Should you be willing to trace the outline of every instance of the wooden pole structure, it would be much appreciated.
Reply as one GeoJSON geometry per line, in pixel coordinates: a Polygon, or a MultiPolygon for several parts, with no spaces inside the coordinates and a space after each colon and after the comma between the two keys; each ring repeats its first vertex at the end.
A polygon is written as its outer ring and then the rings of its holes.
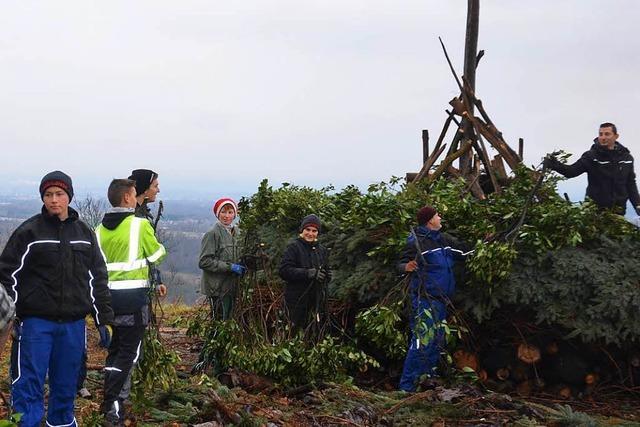
{"type": "Polygon", "coordinates": [[[428,159],[430,154],[429,145],[429,133],[427,129],[423,129],[422,132],[423,152],[423,159],[422,164],[426,163],[428,159]]]}
{"type": "Polygon", "coordinates": [[[518,155],[521,161],[523,160],[524,141],[524,139],[523,138],[519,138],[518,155]]]}
{"type": "MultiPolygon", "coordinates": [[[[464,77],[471,90],[475,92],[476,71],[476,67],[478,56],[477,50],[479,26],[479,4],[480,0],[468,0],[465,44],[464,65],[464,77]]],[[[466,152],[460,158],[459,164],[462,175],[465,176],[472,172],[472,162],[473,156],[471,152],[466,152]]],[[[474,127],[467,119],[464,124],[464,136],[466,140],[475,140],[474,127]]],[[[469,114],[473,115],[474,111],[474,104],[467,106],[469,114]]]]}

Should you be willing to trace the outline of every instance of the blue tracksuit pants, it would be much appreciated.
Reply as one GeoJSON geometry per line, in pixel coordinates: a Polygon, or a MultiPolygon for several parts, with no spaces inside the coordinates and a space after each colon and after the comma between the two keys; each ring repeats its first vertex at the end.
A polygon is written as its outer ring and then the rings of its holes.
{"type": "Polygon", "coordinates": [[[13,412],[22,413],[21,427],[38,427],[44,415],[44,383],[48,372],[49,384],[49,394],[46,427],[78,427],[74,415],[74,406],[78,377],[86,342],[85,319],[66,322],[53,321],[29,316],[16,325],[17,336],[12,346],[11,369],[12,384],[11,388],[13,412]]]}
{"type": "Polygon", "coordinates": [[[409,391],[415,391],[418,381],[423,374],[434,375],[439,360],[440,352],[444,345],[444,331],[442,327],[436,327],[434,331],[434,325],[438,324],[447,318],[446,304],[439,301],[422,298],[414,298],[412,302],[412,316],[410,320],[410,325],[412,333],[407,353],[399,386],[400,390],[409,391]],[[426,343],[420,342],[426,333],[425,328],[419,324],[424,323],[429,331],[431,330],[433,334],[432,338],[426,343]],[[431,316],[425,315],[425,311],[429,312],[431,316]]]}

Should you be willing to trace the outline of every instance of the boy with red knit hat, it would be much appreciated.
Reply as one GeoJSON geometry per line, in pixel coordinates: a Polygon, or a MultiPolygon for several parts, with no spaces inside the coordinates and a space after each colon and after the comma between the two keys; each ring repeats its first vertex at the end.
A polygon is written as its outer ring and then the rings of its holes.
{"type": "Polygon", "coordinates": [[[199,261],[199,267],[202,271],[201,290],[209,301],[213,318],[229,319],[233,310],[233,306],[237,293],[237,281],[246,271],[246,267],[240,263],[241,250],[240,239],[240,228],[233,223],[237,216],[237,204],[231,198],[221,198],[214,203],[213,212],[217,219],[212,229],[203,236],[199,261]]]}

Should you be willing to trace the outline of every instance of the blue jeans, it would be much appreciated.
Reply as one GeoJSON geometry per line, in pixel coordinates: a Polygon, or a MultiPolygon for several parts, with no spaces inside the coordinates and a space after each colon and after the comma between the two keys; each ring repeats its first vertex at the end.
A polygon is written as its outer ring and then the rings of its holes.
{"type": "Polygon", "coordinates": [[[412,334],[403,368],[403,371],[399,386],[400,390],[409,391],[415,391],[419,377],[425,374],[434,375],[440,356],[440,352],[444,345],[444,332],[443,328],[436,325],[447,318],[446,305],[439,301],[420,298],[412,300],[412,316],[410,323],[412,334]],[[427,343],[423,343],[426,330],[419,324],[418,319],[422,321],[426,327],[430,330],[433,335],[427,343]],[[425,315],[425,311],[429,312],[431,316],[425,315]]]}
{"type": "Polygon", "coordinates": [[[44,383],[48,371],[49,385],[48,411],[46,425],[50,427],[78,427],[74,415],[74,402],[76,394],[78,376],[85,347],[85,319],[63,322],[53,321],[29,316],[16,325],[17,336],[13,343],[11,360],[12,398],[13,411],[23,414],[20,425],[24,427],[38,427],[44,415],[44,383]]]}

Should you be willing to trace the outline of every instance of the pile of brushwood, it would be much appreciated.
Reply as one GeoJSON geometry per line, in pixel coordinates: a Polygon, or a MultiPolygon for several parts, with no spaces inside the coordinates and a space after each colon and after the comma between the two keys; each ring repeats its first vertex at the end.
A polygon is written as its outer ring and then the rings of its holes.
{"type": "Polygon", "coordinates": [[[290,388],[311,382],[355,380],[360,385],[395,388],[408,342],[406,278],[397,273],[396,264],[419,208],[427,203],[437,207],[443,218],[444,231],[475,246],[475,253],[457,273],[458,288],[446,326],[447,347],[442,349],[442,373],[446,376],[462,376],[480,380],[493,389],[529,394],[536,392],[575,397],[605,390],[633,390],[640,380],[640,262],[640,231],[624,218],[599,209],[589,201],[574,205],[556,195],[557,177],[547,177],[521,166],[500,193],[491,193],[484,201],[473,197],[463,180],[448,179],[404,184],[399,178],[370,186],[366,192],[350,186],[338,191],[331,187],[316,189],[285,184],[276,189],[263,180],[256,194],[241,202],[241,225],[245,233],[245,261],[252,270],[239,284],[241,290],[232,321],[212,322],[197,318],[190,322],[190,333],[205,340],[199,369],[212,368],[219,372],[232,367],[262,375],[290,388]],[[304,333],[294,334],[288,328],[282,301],[283,282],[277,276],[277,266],[286,244],[297,235],[300,218],[314,212],[324,221],[320,241],[329,249],[332,274],[317,321],[304,333]]]}

